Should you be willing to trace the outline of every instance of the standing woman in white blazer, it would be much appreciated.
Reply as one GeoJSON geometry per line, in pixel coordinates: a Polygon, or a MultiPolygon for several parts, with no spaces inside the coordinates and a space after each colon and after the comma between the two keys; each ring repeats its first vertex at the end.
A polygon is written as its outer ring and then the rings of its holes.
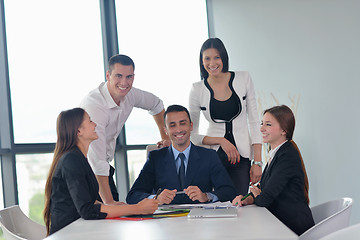
{"type": "Polygon", "coordinates": [[[225,47],[221,40],[217,38],[210,38],[203,43],[200,53],[200,57],[199,61],[202,80],[193,84],[190,94],[189,101],[189,110],[193,124],[193,128],[191,139],[194,144],[200,144],[209,145],[216,150],[222,162],[230,176],[236,188],[238,194],[247,194],[249,186],[249,182],[255,183],[261,180],[262,168],[261,152],[262,140],[258,112],[253,83],[248,72],[244,71],[239,71],[233,72],[228,70],[228,55],[225,47]],[[202,112],[209,124],[206,135],[199,134],[200,111],[202,112]]]}

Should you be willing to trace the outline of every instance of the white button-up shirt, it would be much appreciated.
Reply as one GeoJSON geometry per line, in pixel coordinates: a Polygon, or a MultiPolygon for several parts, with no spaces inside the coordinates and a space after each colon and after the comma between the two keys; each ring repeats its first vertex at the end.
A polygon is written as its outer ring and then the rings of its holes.
{"type": "Polygon", "coordinates": [[[114,157],[116,142],[116,140],[120,133],[124,124],[134,107],[148,110],[151,115],[155,115],[161,112],[164,108],[163,101],[151,93],[135,88],[134,87],[129,91],[121,102],[119,106],[115,103],[108,90],[106,81],[99,85],[99,87],[93,90],[81,101],[80,106],[82,108],[88,113],[92,121],[96,123],[96,132],[99,138],[90,144],[88,152],[88,159],[93,170],[96,175],[107,176],[109,175],[109,163],[114,157]]]}

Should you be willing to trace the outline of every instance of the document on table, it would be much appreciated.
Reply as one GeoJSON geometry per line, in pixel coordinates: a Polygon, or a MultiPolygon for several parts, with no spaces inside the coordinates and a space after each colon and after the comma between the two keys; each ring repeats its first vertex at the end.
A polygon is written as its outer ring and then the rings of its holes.
{"type": "Polygon", "coordinates": [[[157,209],[153,214],[145,215],[132,215],[128,216],[111,218],[106,218],[108,219],[127,220],[131,220],[135,221],[151,219],[160,218],[173,217],[177,217],[186,216],[189,214],[190,210],[188,209],[157,209]]]}
{"type": "Polygon", "coordinates": [[[215,209],[223,209],[236,207],[237,206],[233,206],[230,201],[226,201],[228,202],[221,202],[207,203],[191,204],[187,204],[169,205],[163,205],[158,208],[160,209],[189,209],[196,208],[215,209]]]}

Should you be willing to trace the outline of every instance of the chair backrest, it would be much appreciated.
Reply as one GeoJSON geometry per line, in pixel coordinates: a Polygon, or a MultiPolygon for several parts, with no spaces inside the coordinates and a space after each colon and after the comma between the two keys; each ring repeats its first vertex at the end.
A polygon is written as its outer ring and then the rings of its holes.
{"type": "Polygon", "coordinates": [[[353,225],[337,231],[325,236],[319,240],[337,240],[341,239],[345,240],[358,240],[360,237],[360,222],[359,224],[353,225]]]}
{"type": "Polygon", "coordinates": [[[15,205],[10,207],[0,210],[0,221],[3,232],[5,239],[10,240],[26,240],[24,239],[33,240],[38,240],[46,238],[46,230],[45,226],[43,226],[33,221],[26,216],[21,210],[18,205],[15,205]]]}
{"type": "Polygon", "coordinates": [[[146,148],[146,159],[150,151],[152,151],[158,149],[157,145],[155,144],[150,144],[152,145],[147,145],[146,148]]]}
{"type": "Polygon", "coordinates": [[[319,239],[331,233],[339,230],[349,226],[349,222],[353,200],[354,199],[348,198],[343,198],[331,201],[320,204],[311,208],[311,211],[316,225],[309,229],[301,235],[299,237],[300,240],[306,240],[319,239]]]}

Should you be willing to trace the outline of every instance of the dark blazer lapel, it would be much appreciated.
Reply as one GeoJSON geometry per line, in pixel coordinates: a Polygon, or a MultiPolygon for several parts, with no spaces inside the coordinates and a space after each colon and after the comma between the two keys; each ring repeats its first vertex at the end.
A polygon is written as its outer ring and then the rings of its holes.
{"type": "Polygon", "coordinates": [[[268,163],[264,170],[262,180],[263,182],[262,187],[263,187],[265,183],[266,185],[267,177],[268,179],[271,175],[271,172],[278,155],[277,152],[274,157],[271,161],[270,164],[268,163]]]}
{"type": "Polygon", "coordinates": [[[274,164],[274,163],[277,159],[277,155],[279,154],[276,154],[273,159],[272,159],[270,164],[268,166],[267,172],[269,172],[270,173],[274,164]]]}
{"type": "Polygon", "coordinates": [[[262,181],[264,179],[266,183],[266,178],[270,177],[272,169],[278,158],[279,153],[280,153],[285,150],[289,142],[287,142],[283,144],[278,150],[273,159],[272,159],[270,164],[268,164],[267,169],[264,169],[262,181]]]}
{"type": "Polygon", "coordinates": [[[167,173],[172,174],[174,171],[177,175],[177,171],[174,156],[171,145],[169,148],[168,146],[168,151],[166,153],[164,157],[164,164],[165,169],[168,169],[167,173]]]}
{"type": "Polygon", "coordinates": [[[191,147],[188,162],[188,164],[186,172],[186,187],[187,187],[191,184],[192,180],[197,173],[200,168],[201,163],[200,162],[200,157],[197,150],[197,146],[196,146],[191,143],[191,147]]]}
{"type": "Polygon", "coordinates": [[[165,174],[167,178],[167,184],[171,185],[172,186],[176,186],[176,188],[180,190],[181,189],[180,182],[177,171],[174,155],[172,149],[171,145],[166,152],[166,153],[163,158],[163,161],[165,174]]]}
{"type": "Polygon", "coordinates": [[[267,165],[265,167],[264,171],[263,171],[260,183],[260,187],[261,189],[265,186],[263,185],[266,185],[267,179],[269,177],[270,171],[269,167],[269,163],[267,163],[267,165]]]}

